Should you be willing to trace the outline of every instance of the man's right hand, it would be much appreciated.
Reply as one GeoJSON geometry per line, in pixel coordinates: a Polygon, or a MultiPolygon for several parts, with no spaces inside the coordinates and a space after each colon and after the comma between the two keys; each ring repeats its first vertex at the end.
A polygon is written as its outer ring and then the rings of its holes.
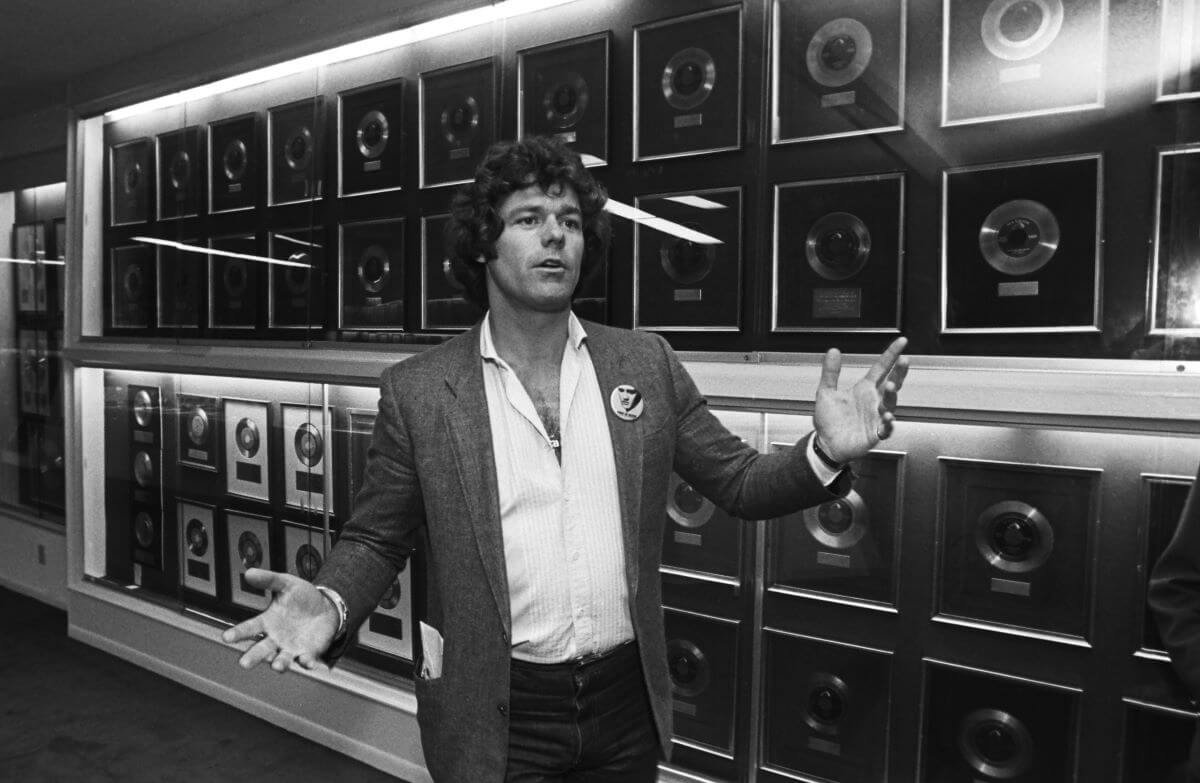
{"type": "Polygon", "coordinates": [[[333,641],[339,622],[338,613],[329,600],[308,581],[293,575],[254,568],[245,571],[245,580],[255,588],[271,591],[273,597],[270,606],[262,613],[223,632],[222,640],[230,644],[251,640],[256,642],[240,657],[239,664],[249,670],[263,661],[269,663],[272,669],[281,673],[288,670],[293,660],[306,669],[328,669],[320,659],[333,641]]]}

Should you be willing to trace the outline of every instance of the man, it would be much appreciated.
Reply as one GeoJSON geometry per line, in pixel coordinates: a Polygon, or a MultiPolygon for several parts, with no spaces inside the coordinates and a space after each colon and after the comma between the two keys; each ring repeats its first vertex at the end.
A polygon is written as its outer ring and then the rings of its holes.
{"type": "Polygon", "coordinates": [[[382,377],[379,415],[354,518],[349,520],[313,586],[286,575],[250,570],[246,579],[275,593],[268,611],[225,632],[226,642],[259,639],[241,658],[242,666],[321,666],[321,656],[334,657],[370,612],[420,535],[427,568],[427,605],[416,691],[425,760],[434,779],[448,783],[496,781],[654,781],[658,757],[670,751],[671,709],[658,567],[671,471],[737,517],[760,520],[815,505],[850,490],[846,464],[892,433],[896,395],[907,369],[899,338],[854,387],[837,390],[840,356],[832,349],[825,359],[814,418],[817,433],[781,454],[760,455],[722,427],[663,338],[579,321],[569,308],[582,273],[603,262],[609,236],[604,193],[575,153],[554,140],[529,139],[495,145],[454,201],[447,235],[457,278],[487,314],[471,331],[388,369],[382,377]]]}
{"type": "MultiPolygon", "coordinates": [[[[1147,598],[1174,668],[1194,700],[1200,697],[1200,474],[1199,472],[1186,499],[1173,537],[1154,566],[1149,580],[1147,598]]],[[[1200,783],[1200,724],[1191,745],[1186,771],[1186,783],[1200,783]]]]}

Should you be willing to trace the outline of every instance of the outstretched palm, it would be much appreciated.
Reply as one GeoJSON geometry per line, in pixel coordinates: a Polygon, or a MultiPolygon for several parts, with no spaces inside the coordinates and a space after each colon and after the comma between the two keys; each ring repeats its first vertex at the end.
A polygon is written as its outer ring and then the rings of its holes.
{"type": "Polygon", "coordinates": [[[907,339],[902,337],[895,340],[877,359],[862,378],[847,388],[839,389],[838,384],[841,366],[841,355],[837,349],[831,349],[826,353],[815,400],[814,426],[823,448],[830,457],[843,463],[864,455],[881,440],[890,436],[894,425],[894,413],[898,392],[902,385],[908,368],[907,358],[902,356],[907,339]]]}
{"type": "Polygon", "coordinates": [[[319,658],[329,647],[337,630],[338,621],[337,614],[327,599],[311,583],[293,575],[252,568],[245,571],[245,579],[252,587],[273,592],[272,602],[264,612],[225,631],[221,637],[227,643],[257,640],[238,661],[247,670],[262,662],[268,662],[276,672],[286,672],[293,660],[308,669],[325,668],[319,658]]]}

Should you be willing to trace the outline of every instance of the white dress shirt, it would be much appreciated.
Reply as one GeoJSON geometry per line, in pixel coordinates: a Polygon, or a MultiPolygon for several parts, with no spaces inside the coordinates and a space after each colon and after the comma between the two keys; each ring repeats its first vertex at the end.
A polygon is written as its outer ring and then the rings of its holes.
{"type": "Polygon", "coordinates": [[[530,396],[510,366],[496,352],[487,315],[480,333],[480,348],[496,468],[511,613],[513,658],[540,663],[555,663],[605,652],[634,638],[629,609],[616,470],[604,402],[580,322],[572,312],[560,368],[559,417],[561,464],[530,396]]]}

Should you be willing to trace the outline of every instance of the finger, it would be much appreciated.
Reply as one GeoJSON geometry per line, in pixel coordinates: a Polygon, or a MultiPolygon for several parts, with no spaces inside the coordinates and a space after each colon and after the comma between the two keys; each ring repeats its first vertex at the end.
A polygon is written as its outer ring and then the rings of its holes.
{"type": "Polygon", "coordinates": [[[328,672],[329,668],[327,664],[312,653],[306,652],[296,657],[296,661],[304,668],[311,671],[319,671],[328,672]]]}
{"type": "Polygon", "coordinates": [[[870,382],[877,384],[891,373],[907,344],[907,338],[899,337],[891,343],[872,365],[869,370],[866,377],[870,382]]]}
{"type": "Polygon", "coordinates": [[[252,646],[243,654],[239,660],[239,665],[246,670],[251,669],[265,661],[269,662],[273,657],[278,649],[274,641],[268,638],[263,638],[252,646]]]}
{"type": "Polygon", "coordinates": [[[837,389],[841,366],[841,355],[839,350],[835,348],[831,348],[826,353],[824,357],[819,387],[833,390],[837,389]]]}
{"type": "Polygon", "coordinates": [[[288,585],[289,575],[258,568],[248,568],[244,574],[247,583],[260,590],[270,590],[274,592],[282,592],[288,585]]]}
{"type": "Polygon", "coordinates": [[[908,357],[902,356],[897,361],[893,369],[888,378],[895,386],[896,391],[899,391],[903,384],[909,369],[909,362],[908,357]]]}
{"type": "Polygon", "coordinates": [[[880,422],[876,430],[876,435],[879,440],[885,440],[892,435],[894,428],[894,415],[889,411],[885,411],[880,418],[880,422]]]}
{"type": "Polygon", "coordinates": [[[222,634],[222,640],[228,644],[232,644],[252,639],[261,635],[264,631],[264,625],[261,614],[225,630],[222,634]]]}
{"type": "Polygon", "coordinates": [[[274,658],[270,665],[273,670],[278,673],[286,673],[290,667],[293,657],[292,653],[281,648],[274,658]]]}

